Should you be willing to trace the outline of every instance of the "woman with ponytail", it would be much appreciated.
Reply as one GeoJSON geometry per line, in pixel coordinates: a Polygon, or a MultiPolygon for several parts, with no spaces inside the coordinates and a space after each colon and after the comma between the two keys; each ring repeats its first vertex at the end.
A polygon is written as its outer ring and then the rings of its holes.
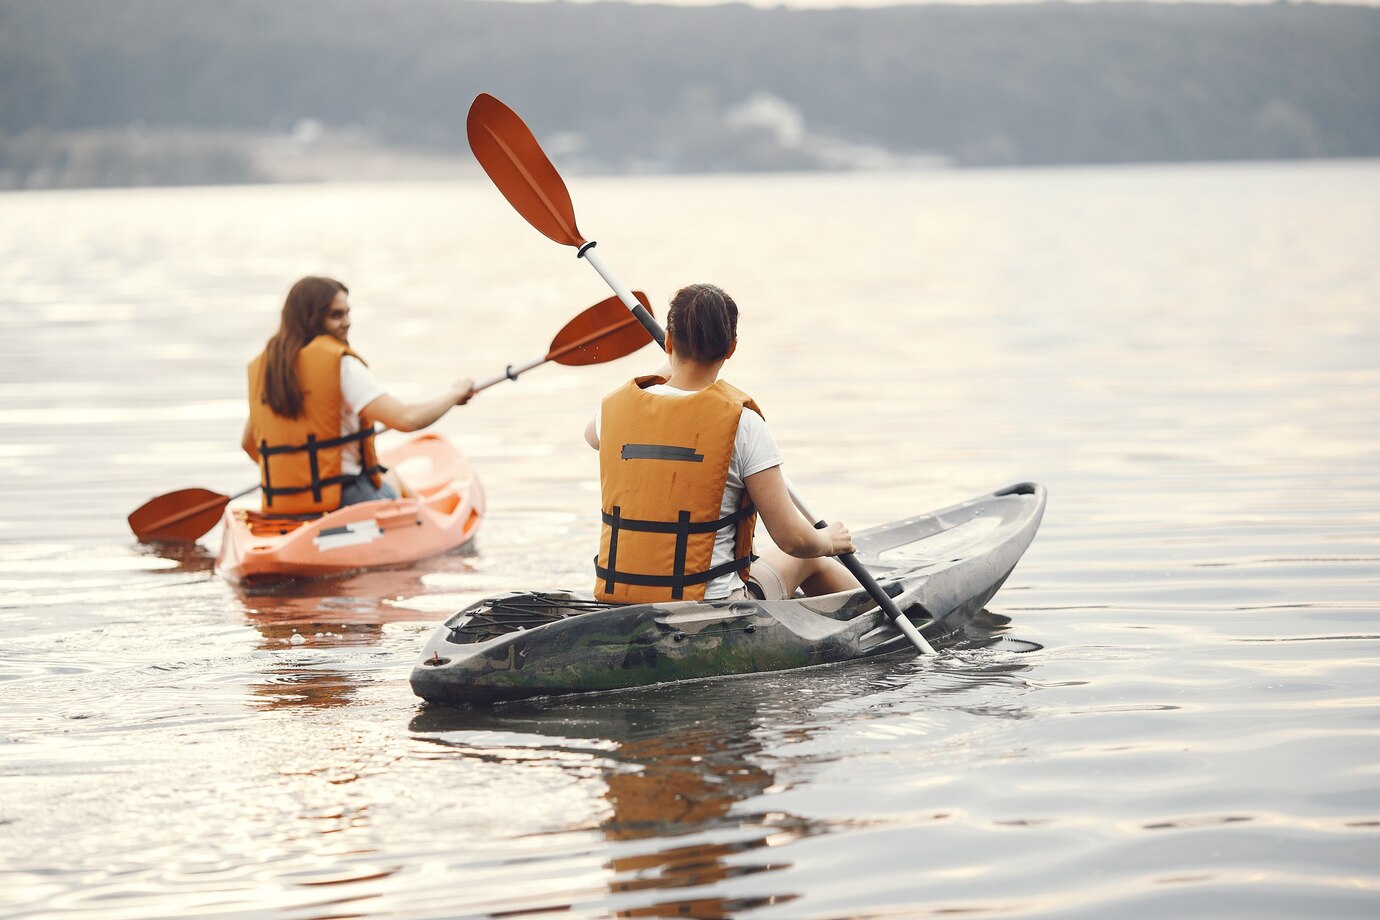
{"type": "Polygon", "coordinates": [[[311,276],[296,281],[285,299],[278,330],[249,367],[250,411],[241,442],[246,453],[260,465],[264,512],[290,515],[318,513],[367,500],[399,497],[401,483],[383,481],[384,470],[376,461],[373,442],[376,423],[404,432],[425,428],[474,395],[472,379],[460,379],[433,399],[407,405],[389,394],[349,345],[350,309],[347,286],[331,278],[311,276]]]}
{"type": "Polygon", "coordinates": [[[857,588],[857,582],[833,556],[855,551],[848,529],[838,522],[818,531],[794,506],[781,468],[782,457],[754,400],[718,377],[723,364],[736,350],[738,310],[734,300],[713,284],[692,284],[675,293],[667,315],[666,351],[669,363],[656,375],[634,379],[607,396],[586,429],[586,441],[600,452],[602,517],[600,552],[596,560],[595,595],[602,600],[628,603],[735,598],[785,599],[799,588],[812,595],[857,588]],[[754,526],[759,515],[775,545],[753,546],[754,526]]]}

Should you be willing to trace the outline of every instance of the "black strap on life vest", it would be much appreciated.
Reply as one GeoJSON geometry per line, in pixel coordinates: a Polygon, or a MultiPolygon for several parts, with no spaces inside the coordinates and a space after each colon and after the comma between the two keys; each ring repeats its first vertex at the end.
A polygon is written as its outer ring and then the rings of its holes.
{"type": "Polygon", "coordinates": [[[699,572],[685,572],[689,535],[715,532],[736,525],[755,513],[755,506],[748,503],[726,516],[713,521],[691,522],[689,511],[680,511],[676,521],[642,520],[622,517],[620,506],[614,506],[611,512],[602,512],[602,522],[610,526],[609,558],[607,567],[600,566],[597,555],[595,559],[596,576],[605,581],[605,591],[611,593],[616,584],[670,588],[673,600],[683,599],[684,586],[703,584],[723,575],[740,570],[751,563],[752,555],[746,554],[699,572]],[[651,533],[672,534],[676,536],[674,566],[671,575],[651,575],[617,571],[616,562],[619,533],[624,530],[651,533]]]}
{"type": "Polygon", "coordinates": [[[322,450],[341,446],[354,441],[366,443],[377,434],[372,425],[353,433],[329,439],[319,440],[312,434],[308,435],[306,443],[299,445],[268,445],[266,441],[261,441],[259,447],[262,483],[261,490],[267,506],[272,507],[274,495],[288,495],[311,491],[315,502],[321,502],[324,487],[346,483],[361,475],[369,475],[386,472],[386,468],[376,463],[359,473],[345,474],[322,478],[320,474],[318,453],[322,450]],[[274,487],[271,482],[268,460],[270,456],[299,452],[308,452],[311,480],[309,485],[298,487],[274,487]]]}

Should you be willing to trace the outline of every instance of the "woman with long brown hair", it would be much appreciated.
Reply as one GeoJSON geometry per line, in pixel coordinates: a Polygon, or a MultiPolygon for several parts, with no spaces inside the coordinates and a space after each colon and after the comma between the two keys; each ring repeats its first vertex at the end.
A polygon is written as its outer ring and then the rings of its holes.
{"type": "Polygon", "coordinates": [[[406,433],[425,428],[444,416],[452,407],[465,404],[474,393],[473,380],[463,377],[434,399],[405,404],[389,394],[349,345],[350,307],[347,286],[329,277],[308,276],[294,283],[285,300],[278,330],[249,367],[250,411],[241,442],[245,452],[260,465],[264,512],[284,514],[311,514],[371,499],[399,497],[399,485],[385,482],[374,452],[375,423],[406,433]]]}

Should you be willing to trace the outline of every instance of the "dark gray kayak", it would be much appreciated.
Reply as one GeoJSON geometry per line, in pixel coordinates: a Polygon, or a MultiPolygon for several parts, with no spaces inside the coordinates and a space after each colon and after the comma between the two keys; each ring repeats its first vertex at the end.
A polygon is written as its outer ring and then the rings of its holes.
{"type": "MultiPolygon", "coordinates": [[[[829,595],[778,601],[731,600],[625,605],[599,603],[589,594],[565,591],[509,593],[481,600],[451,617],[429,638],[410,678],[415,694],[433,703],[489,703],[540,696],[617,690],[660,683],[799,668],[865,658],[913,647],[863,589],[829,595]]],[[[1046,500],[1045,488],[1033,483],[1021,483],[941,509],[854,533],[857,555],[931,644],[942,644],[980,613],[1013,570],[1038,530],[1046,500]]]]}

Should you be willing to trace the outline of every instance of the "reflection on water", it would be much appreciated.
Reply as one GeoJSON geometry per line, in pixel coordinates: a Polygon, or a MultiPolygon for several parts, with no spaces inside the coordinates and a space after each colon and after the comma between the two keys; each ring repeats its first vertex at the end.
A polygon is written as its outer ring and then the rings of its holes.
{"type": "Polygon", "coordinates": [[[254,477],[240,449],[244,363],[264,344],[290,279],[319,270],[351,284],[356,345],[401,398],[422,398],[458,375],[486,377],[542,351],[573,314],[608,295],[597,277],[529,229],[487,183],[0,194],[0,904],[0,914],[30,916],[486,916],[911,917],[1373,916],[1380,885],[1374,774],[1380,521],[1380,166],[1372,162],[858,175],[584,179],[571,188],[610,265],[659,305],[685,281],[718,281],[744,308],[730,378],[764,406],[795,482],[824,515],[860,529],[1026,479],[1044,483],[1052,499],[1039,535],[974,636],[930,660],[899,654],[853,665],[482,710],[426,709],[406,681],[423,638],[450,613],[500,591],[586,588],[597,531],[597,464],[579,436],[600,395],[655,364],[646,354],[591,368],[546,367],[494,388],[440,423],[485,477],[490,507],[473,553],[261,593],[241,592],[213,574],[216,534],[191,547],[140,547],[124,519],[151,496],[194,485],[230,494],[254,477]]]}
{"type": "Polygon", "coordinates": [[[427,560],[419,567],[376,570],[335,577],[287,582],[269,587],[246,588],[236,585],[231,588],[246,618],[264,628],[325,626],[338,623],[382,627],[385,623],[416,620],[416,613],[405,605],[409,598],[429,593],[429,584],[439,573],[454,574],[473,570],[463,556],[455,555],[439,560],[427,560]]]}
{"type": "MultiPolygon", "coordinates": [[[[539,754],[549,743],[565,748],[573,737],[610,742],[601,748],[598,776],[608,811],[597,827],[608,841],[661,841],[659,845],[612,858],[605,865],[608,892],[619,895],[710,886],[725,879],[774,871],[788,866],[756,854],[810,832],[808,824],[788,816],[734,812],[735,805],[756,798],[774,782],[773,775],[759,764],[762,745],[754,739],[756,711],[750,701],[717,698],[730,706],[712,728],[702,725],[701,710],[690,710],[662,696],[653,709],[635,694],[616,694],[618,700],[579,704],[576,717],[537,705],[505,707],[502,713],[431,708],[412,721],[411,729],[462,757],[489,757],[482,733],[504,731],[506,748],[521,747],[524,759],[539,754]],[[733,841],[674,844],[675,839],[715,832],[730,828],[733,841]]],[[[666,899],[664,893],[652,903],[618,912],[618,916],[726,916],[736,905],[725,898],[666,899]]],[[[796,897],[786,891],[752,899],[752,904],[784,903],[796,897]]],[[[551,904],[536,910],[557,910],[580,906],[551,904]]]]}
{"type": "Polygon", "coordinates": [[[144,555],[156,557],[174,563],[172,567],[155,570],[167,574],[209,575],[214,571],[215,555],[201,543],[173,543],[158,543],[138,544],[138,551],[144,555]]]}
{"type": "Polygon", "coordinates": [[[273,669],[263,675],[265,681],[250,688],[255,695],[264,699],[263,708],[272,709],[299,707],[320,708],[348,705],[351,701],[356,689],[353,681],[348,673],[319,668],[304,669],[300,667],[285,666],[273,669]]]}
{"type": "MultiPolygon", "coordinates": [[[[403,568],[382,569],[325,578],[291,581],[264,587],[232,586],[246,620],[261,636],[258,647],[267,653],[310,645],[313,650],[339,648],[356,650],[383,642],[388,624],[415,622],[417,614],[406,606],[407,599],[428,593],[427,580],[472,571],[472,550],[462,550],[403,568]]],[[[252,692],[268,709],[298,707],[318,708],[348,705],[356,695],[356,681],[352,672],[325,665],[304,667],[300,661],[290,660],[266,670],[263,682],[252,685],[252,692]]]]}
{"type": "MultiPolygon", "coordinates": [[[[621,845],[603,865],[607,893],[618,898],[613,916],[725,917],[758,907],[790,903],[803,894],[787,882],[756,884],[753,897],[703,897],[698,893],[723,881],[790,870],[789,844],[854,825],[853,818],[832,821],[778,810],[769,804],[783,786],[796,782],[801,767],[849,761],[847,748],[828,750],[829,721],[820,714],[848,711],[859,714],[889,710],[891,697],[914,693],[915,671],[898,673],[893,665],[873,660],[846,666],[627,691],[573,699],[543,700],[477,708],[427,706],[409,723],[412,733],[455,758],[502,764],[514,771],[557,768],[606,804],[595,826],[604,839],[621,845]],[[674,897],[670,892],[694,888],[695,894],[674,897]],[[782,757],[782,747],[808,752],[782,757]]],[[[1011,718],[1027,717],[1008,697],[1030,666],[1019,661],[982,659],[995,636],[976,628],[972,638],[946,657],[938,680],[932,671],[923,676],[930,694],[988,697],[986,702],[958,700],[944,704],[947,709],[1011,718]]],[[[588,904],[524,901],[524,912],[582,910],[588,904]]],[[[590,826],[581,822],[543,833],[584,834],[590,826]]]]}

